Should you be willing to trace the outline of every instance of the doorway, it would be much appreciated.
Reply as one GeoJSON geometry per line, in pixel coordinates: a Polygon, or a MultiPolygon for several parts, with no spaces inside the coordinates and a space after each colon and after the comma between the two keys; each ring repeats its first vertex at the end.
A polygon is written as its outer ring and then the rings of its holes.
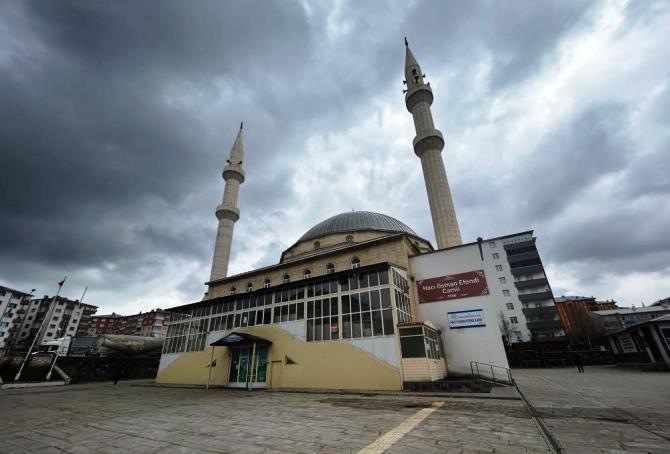
{"type": "Polygon", "coordinates": [[[231,348],[231,357],[228,386],[238,388],[264,388],[266,385],[268,347],[256,345],[255,350],[253,346],[237,347],[231,348]]]}

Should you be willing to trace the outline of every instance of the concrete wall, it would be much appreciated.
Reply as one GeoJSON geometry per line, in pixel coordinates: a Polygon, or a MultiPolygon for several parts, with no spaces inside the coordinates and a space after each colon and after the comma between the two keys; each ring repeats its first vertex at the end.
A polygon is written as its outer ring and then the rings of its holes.
{"type": "MultiPolygon", "coordinates": [[[[272,344],[268,353],[268,369],[266,381],[268,387],[277,388],[385,390],[402,390],[401,369],[345,341],[307,342],[272,324],[245,328],[236,328],[234,332],[244,332],[270,340],[272,344]],[[286,355],[297,364],[285,365],[286,355]]],[[[160,384],[206,384],[209,371],[208,366],[212,351],[210,346],[206,351],[164,355],[156,380],[160,384]]],[[[217,347],[214,351],[216,365],[212,370],[211,385],[225,386],[228,380],[229,362],[229,349],[225,347],[217,347]]]]}
{"type": "MultiPolygon", "coordinates": [[[[477,361],[504,367],[508,366],[498,322],[500,307],[505,305],[502,295],[496,291],[488,295],[419,304],[419,319],[432,321],[442,332],[442,341],[447,360],[448,373],[457,375],[470,373],[470,361],[477,361]],[[447,314],[449,312],[482,308],[486,327],[450,329],[448,325],[447,314]]],[[[416,292],[416,281],[431,278],[483,269],[491,291],[491,285],[497,279],[481,259],[478,246],[474,244],[411,257],[412,282],[413,292],[416,292]]]]}

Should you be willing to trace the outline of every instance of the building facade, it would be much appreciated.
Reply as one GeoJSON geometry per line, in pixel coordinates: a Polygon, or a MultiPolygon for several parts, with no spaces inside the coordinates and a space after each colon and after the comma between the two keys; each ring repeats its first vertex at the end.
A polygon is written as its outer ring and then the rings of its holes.
{"type": "Polygon", "coordinates": [[[6,287],[0,285],[0,352],[5,352],[13,346],[16,341],[22,323],[27,313],[26,308],[30,301],[31,294],[6,287]]]}
{"type": "Polygon", "coordinates": [[[502,297],[502,304],[498,309],[498,319],[501,332],[509,343],[564,339],[565,335],[555,304],[553,295],[532,231],[528,231],[487,240],[483,246],[484,254],[491,261],[497,279],[492,284],[502,297]]]}
{"type": "Polygon", "coordinates": [[[613,310],[618,308],[615,301],[598,301],[595,297],[575,296],[562,296],[555,299],[556,306],[564,329],[567,336],[571,338],[580,337],[591,334],[597,335],[597,326],[594,326],[594,320],[588,313],[609,310],[613,310]]]}
{"type": "Polygon", "coordinates": [[[96,315],[91,317],[89,325],[85,335],[92,336],[103,334],[116,334],[131,335],[149,337],[165,337],[167,333],[167,325],[170,320],[170,313],[160,309],[156,309],[148,312],[125,316],[113,313],[108,315],[96,315]]]}
{"type": "Polygon", "coordinates": [[[79,332],[81,325],[86,326],[90,317],[97,310],[97,306],[82,303],[78,300],[72,300],[62,297],[53,298],[46,295],[42,298],[32,299],[26,309],[27,313],[19,332],[18,343],[25,345],[30,345],[34,337],[37,336],[37,344],[50,340],[67,336],[75,336],[79,332]]]}
{"type": "Polygon", "coordinates": [[[656,306],[623,308],[593,312],[591,312],[591,316],[603,329],[606,334],[614,333],[625,329],[637,323],[654,319],[665,315],[670,314],[670,302],[656,306]]]}

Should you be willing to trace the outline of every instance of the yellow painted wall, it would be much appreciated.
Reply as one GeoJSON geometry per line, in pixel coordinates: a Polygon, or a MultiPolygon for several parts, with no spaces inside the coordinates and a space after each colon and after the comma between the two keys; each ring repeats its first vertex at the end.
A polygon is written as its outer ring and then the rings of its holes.
{"type": "MultiPolygon", "coordinates": [[[[211,356],[211,346],[205,351],[181,353],[177,359],[164,369],[157,374],[156,382],[162,384],[178,384],[182,385],[187,384],[206,385],[209,372],[208,366],[211,356]]],[[[214,351],[214,357],[216,361],[216,365],[212,369],[210,385],[215,386],[223,386],[227,384],[228,380],[229,363],[230,359],[227,348],[223,347],[217,347],[214,351]]]]}
{"type": "MultiPolygon", "coordinates": [[[[275,388],[385,390],[402,390],[402,381],[399,369],[344,341],[312,342],[305,342],[272,325],[252,327],[235,329],[234,332],[246,332],[269,340],[274,343],[269,349],[268,361],[267,386],[275,388]],[[280,367],[280,383],[272,383],[273,368],[280,367]],[[285,355],[298,364],[292,365],[285,365],[285,355]]],[[[211,351],[183,353],[171,364],[158,374],[156,381],[163,384],[205,384],[207,380],[207,366],[211,351]]],[[[212,384],[221,385],[226,384],[229,365],[227,348],[217,347],[215,351],[217,365],[213,370],[212,384]]]]}

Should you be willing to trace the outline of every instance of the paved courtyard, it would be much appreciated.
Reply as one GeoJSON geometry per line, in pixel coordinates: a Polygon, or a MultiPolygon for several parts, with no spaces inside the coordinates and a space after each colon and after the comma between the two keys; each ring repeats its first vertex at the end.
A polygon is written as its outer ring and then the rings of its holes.
{"type": "Polygon", "coordinates": [[[151,452],[170,453],[220,452],[251,453],[271,452],[282,453],[356,453],[376,441],[381,441],[366,452],[417,453],[455,453],[498,452],[507,453],[548,453],[546,443],[520,400],[422,397],[385,395],[352,395],[230,391],[139,386],[123,382],[115,387],[110,384],[74,385],[57,389],[7,390],[0,391],[0,451],[4,453],[40,452],[103,453],[151,452]],[[436,402],[445,402],[438,409],[432,405],[436,402]]]}
{"type": "Polygon", "coordinates": [[[648,372],[619,368],[615,366],[586,366],[585,373],[580,374],[573,368],[539,369],[514,369],[513,374],[520,389],[539,413],[550,431],[568,453],[634,452],[639,453],[670,453],[670,373],[648,372]]]}
{"type": "MultiPolygon", "coordinates": [[[[109,383],[78,385],[56,388],[10,389],[0,391],[0,453],[52,452],[83,453],[184,453],[207,452],[263,453],[376,453],[550,453],[538,424],[511,388],[501,388],[489,396],[428,396],[373,394],[319,394],[154,387],[145,382],[121,382],[117,387],[109,383]]],[[[587,368],[585,374],[577,374],[575,369],[515,370],[514,374],[523,392],[540,414],[545,425],[568,453],[610,452],[670,453],[670,399],[669,374],[638,372],[609,367],[587,368]]]]}

